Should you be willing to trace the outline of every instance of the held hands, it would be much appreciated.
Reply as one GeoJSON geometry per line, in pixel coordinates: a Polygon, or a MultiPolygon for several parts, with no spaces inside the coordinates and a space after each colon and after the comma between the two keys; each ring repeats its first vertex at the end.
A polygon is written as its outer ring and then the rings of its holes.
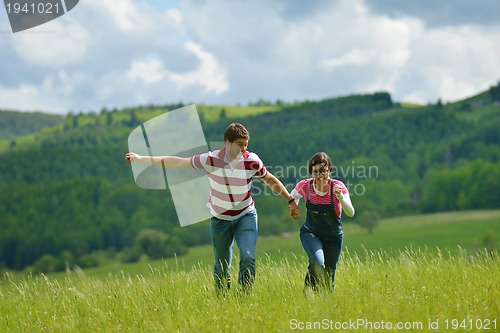
{"type": "Polygon", "coordinates": [[[299,218],[300,216],[300,209],[298,205],[297,205],[295,201],[292,202],[292,203],[288,205],[288,208],[290,212],[291,217],[295,219],[295,220],[299,218]]]}

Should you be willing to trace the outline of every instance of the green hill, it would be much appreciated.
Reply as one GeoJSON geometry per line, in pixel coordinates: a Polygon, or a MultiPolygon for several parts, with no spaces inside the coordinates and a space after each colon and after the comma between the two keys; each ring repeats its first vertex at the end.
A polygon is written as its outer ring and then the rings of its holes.
{"type": "Polygon", "coordinates": [[[30,134],[40,132],[46,128],[50,128],[62,123],[65,117],[61,115],[47,114],[39,112],[30,112],[30,113],[0,110],[0,149],[7,147],[13,148],[17,145],[16,138],[30,134]]]}
{"type": "Polygon", "coordinates": [[[0,110],[0,137],[6,139],[17,137],[32,133],[38,132],[48,127],[53,127],[63,122],[65,117],[65,116],[54,114],[48,114],[40,112],[20,112],[4,110],[0,110]]]}
{"type": "MultiPolygon", "coordinates": [[[[348,184],[357,213],[353,221],[362,225],[369,219],[443,211],[498,208],[500,200],[500,133],[500,108],[495,101],[495,86],[488,91],[457,103],[429,105],[416,108],[393,102],[390,95],[384,92],[294,103],[262,103],[248,107],[199,105],[198,110],[207,142],[220,141],[224,130],[231,121],[242,122],[251,132],[250,150],[258,153],[269,169],[290,189],[298,180],[309,176],[303,170],[310,156],[318,151],[325,151],[331,156],[336,167],[334,176],[348,184]]],[[[0,142],[0,268],[20,269],[44,259],[52,267],[63,270],[66,261],[88,267],[97,264],[96,252],[123,253],[126,261],[135,261],[144,250],[138,237],[146,229],[149,236],[161,240],[159,255],[166,257],[186,253],[190,247],[209,243],[206,222],[180,229],[169,191],[149,191],[140,189],[134,184],[130,167],[124,161],[129,133],[140,123],[183,105],[144,106],[119,110],[102,110],[98,113],[70,114],[59,123],[35,132],[29,130],[0,142]]],[[[255,198],[259,212],[260,234],[264,236],[293,231],[297,226],[290,223],[285,205],[275,196],[267,195],[259,182],[254,182],[255,198]]]]}

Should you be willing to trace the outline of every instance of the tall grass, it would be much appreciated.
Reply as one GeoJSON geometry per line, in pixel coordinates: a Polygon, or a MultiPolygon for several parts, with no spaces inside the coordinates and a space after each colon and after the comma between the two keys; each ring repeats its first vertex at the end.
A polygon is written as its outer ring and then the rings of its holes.
{"type": "Polygon", "coordinates": [[[277,261],[263,259],[258,261],[256,282],[252,292],[245,296],[235,293],[236,287],[227,297],[217,297],[214,291],[210,267],[200,265],[188,270],[173,270],[169,267],[151,268],[149,273],[133,277],[125,273],[111,274],[106,278],[96,279],[68,272],[65,279],[52,279],[45,276],[16,279],[6,274],[0,288],[0,332],[287,332],[296,330],[371,331],[390,328],[395,331],[398,325],[403,325],[405,331],[479,331],[488,324],[491,332],[500,329],[500,288],[499,284],[500,264],[498,253],[484,252],[472,255],[460,250],[457,255],[431,254],[427,251],[407,250],[396,256],[381,252],[368,252],[362,257],[345,251],[339,264],[335,293],[303,294],[303,284],[306,263],[284,259],[277,261]],[[457,322],[457,330],[450,326],[457,322]]]}

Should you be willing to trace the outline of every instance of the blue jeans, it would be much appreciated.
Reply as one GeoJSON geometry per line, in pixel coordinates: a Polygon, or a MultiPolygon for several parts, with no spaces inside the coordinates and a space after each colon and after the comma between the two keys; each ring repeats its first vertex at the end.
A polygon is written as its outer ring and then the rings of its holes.
{"type": "Polygon", "coordinates": [[[240,257],[238,283],[244,291],[248,291],[252,288],[255,278],[256,273],[255,260],[255,251],[258,234],[257,212],[254,210],[235,220],[231,221],[222,220],[215,217],[210,218],[210,234],[213,247],[215,261],[214,270],[214,275],[216,291],[229,291],[231,283],[230,269],[231,265],[233,244],[235,240],[239,249],[239,255],[240,257]]]}
{"type": "Polygon", "coordinates": [[[309,259],[308,272],[305,281],[305,285],[313,288],[313,290],[318,290],[318,286],[322,286],[333,291],[335,285],[334,281],[337,264],[340,258],[343,241],[343,233],[340,228],[335,231],[316,227],[307,218],[300,230],[300,238],[304,249],[309,259]]]}

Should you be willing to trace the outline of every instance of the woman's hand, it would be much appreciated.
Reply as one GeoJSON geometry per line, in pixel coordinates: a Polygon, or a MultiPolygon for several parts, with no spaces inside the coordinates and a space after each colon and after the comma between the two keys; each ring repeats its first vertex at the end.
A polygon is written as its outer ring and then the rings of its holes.
{"type": "Polygon", "coordinates": [[[339,198],[339,201],[342,197],[342,187],[339,185],[338,184],[334,184],[334,187],[333,187],[335,194],[338,200],[339,198]]]}

